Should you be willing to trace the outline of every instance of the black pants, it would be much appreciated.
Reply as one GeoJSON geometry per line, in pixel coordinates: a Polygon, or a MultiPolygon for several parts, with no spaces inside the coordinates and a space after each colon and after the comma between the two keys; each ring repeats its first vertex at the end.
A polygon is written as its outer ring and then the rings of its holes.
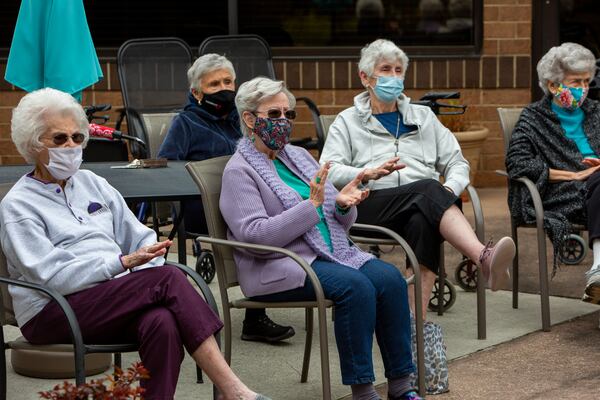
{"type": "Polygon", "coordinates": [[[596,172],[591,176],[589,177],[586,183],[587,191],[587,197],[586,201],[587,211],[587,224],[589,235],[589,247],[592,248],[593,240],[600,239],[600,172],[596,172]]]}
{"type": "Polygon", "coordinates": [[[437,180],[427,179],[392,188],[372,191],[368,198],[359,205],[357,222],[387,227],[402,236],[412,248],[420,264],[438,274],[440,260],[440,254],[439,247],[443,240],[439,230],[440,221],[445,211],[454,204],[460,207],[460,199],[442,186],[437,180]]]}

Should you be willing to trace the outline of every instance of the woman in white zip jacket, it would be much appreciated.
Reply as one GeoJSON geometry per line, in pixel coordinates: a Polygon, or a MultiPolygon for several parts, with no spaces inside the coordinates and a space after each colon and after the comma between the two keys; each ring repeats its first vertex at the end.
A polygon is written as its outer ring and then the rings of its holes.
{"type": "MultiPolygon", "coordinates": [[[[413,248],[423,271],[423,312],[424,316],[439,267],[439,245],[444,239],[480,266],[491,289],[496,291],[509,280],[509,269],[515,254],[515,245],[511,238],[503,237],[494,247],[490,242],[485,246],[477,239],[470,225],[458,207],[458,196],[469,183],[469,165],[462,155],[459,145],[452,133],[440,123],[429,107],[410,104],[410,99],[403,94],[403,81],[408,65],[407,55],[391,41],[379,39],[363,48],[358,68],[361,81],[367,90],[354,98],[354,106],[341,112],[330,127],[321,157],[321,164],[330,161],[329,179],[336,187],[343,187],[361,171],[365,171],[363,183],[371,190],[370,196],[358,206],[358,222],[386,226],[403,236],[413,248]],[[443,185],[439,182],[440,174],[445,178],[443,185]]],[[[414,312],[414,293],[411,292],[411,306],[414,312]]]]}

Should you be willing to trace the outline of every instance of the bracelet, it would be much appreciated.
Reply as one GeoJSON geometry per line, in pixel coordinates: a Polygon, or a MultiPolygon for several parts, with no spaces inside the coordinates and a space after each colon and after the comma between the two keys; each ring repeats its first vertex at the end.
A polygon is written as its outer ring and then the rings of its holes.
{"type": "Polygon", "coordinates": [[[351,207],[344,208],[340,206],[336,203],[335,207],[336,211],[337,212],[342,215],[344,215],[348,213],[351,207]]]}

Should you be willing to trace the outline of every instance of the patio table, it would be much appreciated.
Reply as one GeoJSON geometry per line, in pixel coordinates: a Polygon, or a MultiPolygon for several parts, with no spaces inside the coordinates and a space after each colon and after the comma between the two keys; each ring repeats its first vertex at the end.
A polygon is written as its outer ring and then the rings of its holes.
{"type": "MultiPolygon", "coordinates": [[[[149,201],[147,202],[170,201],[176,201],[180,203],[180,210],[169,234],[169,239],[173,239],[176,233],[178,237],[178,262],[186,265],[186,252],[185,243],[186,233],[182,223],[184,208],[184,200],[199,199],[200,193],[197,186],[185,168],[186,161],[169,161],[167,167],[161,168],[111,168],[111,166],[127,164],[116,162],[105,162],[83,163],[81,169],[89,170],[106,179],[123,197],[127,203],[149,201]]],[[[10,183],[15,182],[22,176],[32,171],[33,165],[6,165],[0,167],[0,183],[10,183]]]]}

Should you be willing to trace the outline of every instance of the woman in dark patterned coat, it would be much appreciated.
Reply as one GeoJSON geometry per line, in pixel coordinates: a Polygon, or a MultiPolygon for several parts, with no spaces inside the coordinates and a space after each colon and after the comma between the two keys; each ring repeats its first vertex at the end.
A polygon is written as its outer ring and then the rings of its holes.
{"type": "MultiPolygon", "coordinates": [[[[540,193],[544,208],[544,227],[552,242],[555,250],[554,265],[556,269],[556,252],[569,232],[571,223],[586,224],[589,230],[589,245],[594,251],[594,262],[587,276],[588,280],[583,300],[600,304],[600,202],[600,190],[596,190],[600,183],[600,134],[600,102],[586,98],[590,82],[596,71],[595,58],[591,51],[580,45],[572,43],[565,43],[551,49],[542,57],[537,66],[540,87],[544,90],[545,96],[539,101],[531,104],[524,109],[514,129],[506,158],[507,170],[511,178],[526,177],[533,181],[540,193]]],[[[509,190],[509,204],[513,218],[525,223],[535,223],[535,213],[532,200],[523,184],[511,184],[509,190]]]]}

